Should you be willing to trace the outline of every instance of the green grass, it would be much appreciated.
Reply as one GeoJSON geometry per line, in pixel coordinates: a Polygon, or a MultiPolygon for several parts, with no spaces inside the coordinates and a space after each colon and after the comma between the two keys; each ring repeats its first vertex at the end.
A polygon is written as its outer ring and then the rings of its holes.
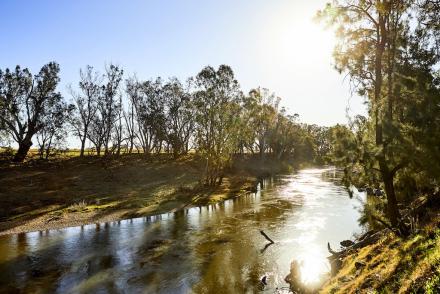
{"type": "Polygon", "coordinates": [[[438,220],[432,224],[426,225],[421,232],[406,239],[401,239],[395,236],[391,233],[375,244],[363,248],[345,258],[343,262],[343,266],[339,273],[328,282],[321,291],[324,293],[352,293],[358,291],[381,293],[439,293],[440,287],[440,230],[437,224],[440,223],[438,220]],[[366,267],[360,271],[357,271],[354,265],[356,261],[362,261],[366,263],[366,267]],[[352,277],[349,281],[344,280],[343,277],[352,277]]]}

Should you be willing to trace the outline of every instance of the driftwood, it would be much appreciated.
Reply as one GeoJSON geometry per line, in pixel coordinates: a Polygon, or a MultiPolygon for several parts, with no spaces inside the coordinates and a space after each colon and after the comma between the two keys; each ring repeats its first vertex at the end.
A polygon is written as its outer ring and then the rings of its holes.
{"type": "Polygon", "coordinates": [[[272,244],[275,243],[263,230],[260,230],[261,235],[272,244]]]}
{"type": "Polygon", "coordinates": [[[333,255],[329,257],[329,259],[333,259],[338,258],[343,256],[352,250],[358,249],[372,244],[378,241],[385,233],[389,232],[388,228],[377,232],[371,231],[370,231],[361,236],[358,241],[353,243],[353,245],[347,247],[340,251],[336,251],[332,249],[329,242],[327,243],[328,251],[333,255]]]}
{"type": "Polygon", "coordinates": [[[365,246],[370,245],[378,241],[389,229],[385,229],[378,232],[370,231],[361,236],[356,242],[340,251],[336,251],[332,249],[329,242],[328,242],[327,246],[328,250],[331,254],[328,258],[331,268],[331,272],[332,276],[336,275],[340,269],[342,265],[342,258],[354,250],[361,248],[365,246]]]}
{"type": "Polygon", "coordinates": [[[268,248],[270,246],[274,244],[275,243],[269,243],[271,242],[268,243],[264,246],[265,247],[260,250],[260,253],[264,253],[268,248]]]}

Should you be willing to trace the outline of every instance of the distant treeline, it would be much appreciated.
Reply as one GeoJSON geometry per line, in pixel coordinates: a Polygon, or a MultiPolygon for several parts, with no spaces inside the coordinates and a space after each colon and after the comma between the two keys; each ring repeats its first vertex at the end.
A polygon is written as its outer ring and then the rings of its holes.
{"type": "Polygon", "coordinates": [[[122,153],[140,152],[146,154],[168,152],[177,157],[187,153],[191,148],[206,161],[206,183],[210,185],[219,184],[233,154],[257,153],[262,157],[269,156],[279,160],[293,157],[309,161],[323,161],[330,148],[328,128],[299,123],[298,114],[290,115],[279,106],[280,98],[266,89],[257,88],[250,91],[247,95],[243,93],[230,66],[222,65],[217,69],[208,66],[183,83],[176,78],[166,80],[159,78],[143,81],[133,76],[125,78],[122,67],[109,64],[102,75],[89,65],[80,71],[79,85],[69,87],[69,97],[63,97],[57,90],[60,69],[58,63],[52,62],[43,66],[38,74],[32,75],[29,70],[18,66],[13,70],[0,70],[0,131],[3,141],[16,142],[18,148],[12,159],[17,162],[23,162],[36,140],[41,158],[49,158],[54,151],[62,149],[69,134],[78,138],[81,143],[79,155],[84,156],[88,143],[97,155],[118,155],[122,153]]]}

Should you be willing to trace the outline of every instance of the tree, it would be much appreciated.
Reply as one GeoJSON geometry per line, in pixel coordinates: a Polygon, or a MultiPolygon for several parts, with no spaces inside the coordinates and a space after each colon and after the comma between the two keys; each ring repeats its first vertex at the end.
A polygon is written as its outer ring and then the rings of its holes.
{"type": "Polygon", "coordinates": [[[272,151],[274,156],[277,160],[294,156],[296,152],[301,150],[301,148],[303,133],[300,126],[297,121],[298,119],[298,115],[287,115],[286,111],[283,107],[279,113],[278,113],[275,125],[271,132],[269,143],[270,148],[272,151]]]}
{"type": "Polygon", "coordinates": [[[167,140],[171,146],[175,158],[182,154],[188,153],[189,148],[189,144],[194,128],[195,123],[194,116],[194,110],[192,102],[192,96],[175,77],[163,86],[163,93],[165,101],[166,111],[166,125],[167,129],[166,132],[167,140]]]}
{"type": "Polygon", "coordinates": [[[133,106],[138,129],[136,133],[141,144],[144,154],[149,155],[155,148],[157,153],[161,151],[162,143],[166,138],[166,127],[165,104],[163,93],[162,79],[160,77],[153,81],[153,80],[141,82],[133,78],[127,80],[126,89],[130,101],[133,106]]]}
{"type": "Polygon", "coordinates": [[[106,68],[106,72],[104,75],[105,83],[102,87],[102,97],[98,105],[98,111],[100,112],[101,122],[97,124],[102,127],[103,143],[105,150],[105,155],[109,155],[109,144],[111,141],[111,136],[114,129],[115,123],[119,120],[120,116],[119,115],[122,110],[122,106],[120,96],[118,99],[120,82],[121,82],[123,74],[123,70],[119,67],[112,64],[106,68]]]}
{"type": "Polygon", "coordinates": [[[28,69],[22,69],[18,65],[13,72],[7,68],[4,72],[0,70],[0,120],[8,133],[18,145],[18,150],[14,157],[14,162],[22,162],[26,157],[29,150],[33,143],[32,140],[33,136],[45,126],[45,122],[44,118],[52,115],[51,111],[56,109],[55,105],[61,101],[61,94],[55,91],[59,81],[59,65],[54,62],[50,62],[42,67],[39,73],[33,76],[28,69]]]}
{"type": "Polygon", "coordinates": [[[252,110],[252,115],[251,124],[255,132],[255,140],[258,150],[260,154],[260,158],[263,158],[266,151],[269,146],[270,142],[270,138],[271,134],[276,126],[278,115],[278,107],[280,99],[279,97],[276,97],[274,93],[270,93],[268,89],[258,88],[250,91],[250,96],[253,102],[250,106],[251,106],[252,110]]]}
{"type": "Polygon", "coordinates": [[[242,99],[242,94],[237,81],[231,68],[225,65],[221,65],[217,70],[209,66],[204,68],[195,78],[195,83],[197,90],[194,94],[194,99],[196,123],[196,140],[198,151],[206,160],[205,184],[212,186],[221,184],[224,174],[224,169],[230,161],[231,156],[238,146],[237,137],[242,99]]]}
{"type": "Polygon", "coordinates": [[[47,107],[51,107],[50,115],[46,116],[42,119],[43,123],[43,127],[38,131],[36,135],[39,148],[39,152],[40,158],[48,159],[54,146],[59,147],[63,142],[67,135],[65,124],[72,112],[74,107],[73,105],[68,105],[63,101],[53,101],[56,102],[52,105],[47,105],[47,107]]]}
{"type": "Polygon", "coordinates": [[[75,134],[80,139],[81,143],[80,156],[84,156],[84,151],[87,138],[89,138],[90,127],[97,112],[97,106],[99,98],[101,95],[101,79],[98,73],[93,71],[93,67],[87,66],[85,70],[80,70],[79,93],[77,93],[71,88],[69,88],[75,104],[75,110],[74,115],[70,120],[72,126],[75,134]]]}
{"type": "Polygon", "coordinates": [[[416,159],[413,155],[419,145],[408,135],[412,127],[408,114],[409,107],[426,95],[429,90],[420,78],[420,72],[429,77],[433,77],[433,69],[437,59],[432,48],[434,34],[426,26],[422,31],[420,25],[412,26],[412,12],[416,11],[420,15],[426,15],[414,1],[396,1],[392,0],[360,1],[346,0],[329,5],[319,15],[328,19],[330,23],[339,25],[337,31],[341,41],[335,49],[336,68],[340,71],[348,73],[358,93],[367,98],[369,108],[368,129],[372,135],[363,134],[364,144],[358,160],[369,169],[368,173],[379,173],[387,196],[387,215],[392,225],[398,227],[400,215],[397,206],[395,183],[399,173],[409,169],[416,159]],[[418,84],[423,91],[415,93],[418,84]]]}

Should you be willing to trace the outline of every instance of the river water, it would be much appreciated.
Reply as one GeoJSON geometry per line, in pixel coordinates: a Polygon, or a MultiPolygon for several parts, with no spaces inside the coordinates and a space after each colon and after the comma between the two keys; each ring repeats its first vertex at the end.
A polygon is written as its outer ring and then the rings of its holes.
{"type": "Polygon", "coordinates": [[[338,173],[332,169],[306,169],[294,174],[279,176],[264,182],[263,188],[256,193],[229,200],[218,204],[155,216],[102,224],[0,237],[0,292],[65,293],[269,293],[286,291],[288,284],[283,280],[289,272],[291,260],[299,260],[301,279],[306,284],[315,284],[329,269],[327,261],[327,241],[336,249],[339,241],[350,238],[354,233],[360,233],[362,229],[358,224],[360,201],[364,196],[358,192],[351,200],[347,191],[339,182],[338,173]],[[269,246],[259,230],[264,230],[276,243],[269,246]],[[267,285],[263,285],[261,278],[266,276],[267,285]]]}

